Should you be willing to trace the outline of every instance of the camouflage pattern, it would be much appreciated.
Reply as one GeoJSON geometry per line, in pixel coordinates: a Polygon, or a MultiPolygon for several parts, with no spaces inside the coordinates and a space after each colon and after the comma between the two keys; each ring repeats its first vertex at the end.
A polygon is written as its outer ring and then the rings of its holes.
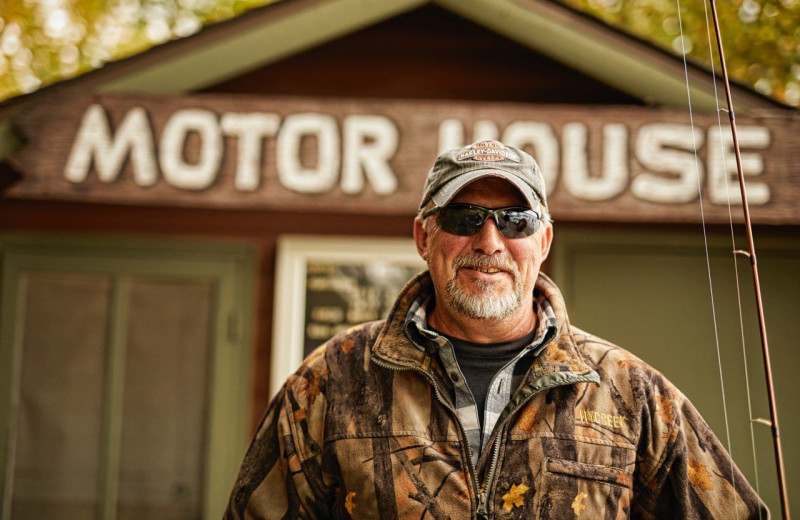
{"type": "MultiPolygon", "coordinates": [[[[412,303],[407,314],[404,326],[405,334],[419,349],[427,351],[432,357],[438,360],[443,370],[449,377],[452,399],[456,414],[470,447],[472,463],[477,466],[479,456],[486,447],[499,417],[509,402],[514,392],[525,376],[531,361],[558,333],[558,324],[549,302],[540,292],[534,295],[532,309],[537,316],[536,335],[534,340],[526,346],[511,360],[493,376],[483,410],[479,410],[472,392],[462,371],[457,362],[453,346],[447,338],[436,331],[428,328],[427,311],[434,295],[422,293],[412,303]],[[478,414],[483,414],[483,428],[478,414]]],[[[593,373],[582,377],[596,381],[598,376],[593,373]]]]}
{"type": "Polygon", "coordinates": [[[454,408],[452,386],[435,357],[415,346],[402,331],[407,312],[420,293],[432,291],[430,279],[425,273],[408,283],[386,321],[365,324],[338,335],[314,352],[290,378],[268,408],[243,463],[224,518],[463,519],[475,517],[560,520],[675,519],[768,519],[768,512],[701,417],[685,397],[659,373],[628,352],[569,325],[562,295],[548,278],[541,274],[535,288],[549,300],[558,322],[558,334],[535,359],[523,381],[506,406],[476,466],[471,463],[466,435],[454,408]]]}

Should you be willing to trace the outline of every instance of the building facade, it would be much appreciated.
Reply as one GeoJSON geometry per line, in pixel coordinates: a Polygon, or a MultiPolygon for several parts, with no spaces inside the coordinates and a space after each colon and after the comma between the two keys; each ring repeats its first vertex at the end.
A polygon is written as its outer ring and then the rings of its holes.
{"type": "MultiPolygon", "coordinates": [[[[220,514],[248,439],[273,392],[306,352],[347,324],[380,317],[400,285],[422,267],[409,238],[424,178],[437,151],[483,138],[498,138],[531,151],[545,171],[555,226],[555,245],[545,269],[563,289],[573,323],[624,346],[662,371],[690,397],[725,443],[727,421],[734,459],[776,512],[778,506],[768,428],[755,424],[752,450],[749,418],[767,415],[748,264],[731,253],[745,248],[728,126],[718,124],[709,73],[689,67],[689,94],[698,108],[689,116],[683,62],[551,2],[346,2],[286,0],[126,61],[4,106],[4,190],[0,205],[2,280],[0,307],[0,461],[4,518],[214,518],[220,514]]],[[[799,116],[736,86],[743,161],[753,213],[784,437],[800,431],[800,420],[790,407],[800,388],[791,371],[800,361],[791,341],[796,335],[800,292],[799,183],[795,163],[799,116]]],[[[785,447],[790,483],[799,479],[800,449],[785,447]]]]}

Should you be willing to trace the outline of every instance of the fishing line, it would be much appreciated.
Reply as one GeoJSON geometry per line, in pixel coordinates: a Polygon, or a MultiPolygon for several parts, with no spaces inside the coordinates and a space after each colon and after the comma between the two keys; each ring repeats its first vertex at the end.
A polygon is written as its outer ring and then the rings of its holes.
{"type": "MultiPolygon", "coordinates": [[[[731,199],[725,149],[722,139],[722,131],[720,100],[717,85],[717,79],[711,37],[711,30],[708,13],[708,5],[703,1],[709,59],[711,69],[719,137],[720,154],[725,183],[726,198],[729,221],[737,301],[741,345],[746,388],[748,419],[753,462],[756,492],[760,497],[760,486],[753,420],[751,390],[747,358],[747,354],[738,266],[736,241],[732,216],[731,199]]],[[[762,520],[762,512],[759,507],[759,520],[762,520]]]]}
{"type": "MultiPolygon", "coordinates": [[[[696,175],[704,244],[704,248],[706,263],[712,314],[714,334],[723,408],[728,453],[733,458],[725,387],[722,366],[715,298],[711,272],[709,248],[704,207],[698,150],[689,78],[686,46],[683,28],[680,0],[676,0],[681,46],[681,51],[683,63],[688,106],[691,130],[694,147],[695,171],[696,175]]],[[[735,492],[734,506],[738,518],[738,499],[735,492]]],[[[732,485],[735,491],[733,464],[731,470],[732,485]]]]}

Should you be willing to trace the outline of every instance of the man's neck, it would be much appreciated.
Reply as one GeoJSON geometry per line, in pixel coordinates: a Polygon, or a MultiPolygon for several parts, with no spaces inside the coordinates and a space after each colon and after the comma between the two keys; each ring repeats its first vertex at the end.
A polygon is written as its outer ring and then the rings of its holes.
{"type": "Polygon", "coordinates": [[[427,317],[428,325],[433,328],[447,335],[475,343],[495,343],[515,340],[528,334],[537,326],[537,316],[533,309],[532,302],[526,302],[521,308],[505,319],[476,319],[467,317],[443,306],[436,304],[427,317]]]}

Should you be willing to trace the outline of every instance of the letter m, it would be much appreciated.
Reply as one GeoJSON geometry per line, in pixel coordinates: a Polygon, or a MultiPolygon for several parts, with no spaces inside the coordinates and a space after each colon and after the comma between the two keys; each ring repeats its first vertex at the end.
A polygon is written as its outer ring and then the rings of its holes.
{"type": "Polygon", "coordinates": [[[135,182],[142,187],[154,184],[157,179],[157,168],[155,160],[153,137],[147,114],[143,108],[137,107],[130,110],[117,128],[116,135],[112,135],[112,131],[105,111],[101,105],[93,104],[86,110],[66,164],[64,172],[65,178],[74,183],[84,182],[87,177],[93,161],[100,180],[107,183],[115,181],[124,165],[126,158],[130,156],[135,182]]]}

